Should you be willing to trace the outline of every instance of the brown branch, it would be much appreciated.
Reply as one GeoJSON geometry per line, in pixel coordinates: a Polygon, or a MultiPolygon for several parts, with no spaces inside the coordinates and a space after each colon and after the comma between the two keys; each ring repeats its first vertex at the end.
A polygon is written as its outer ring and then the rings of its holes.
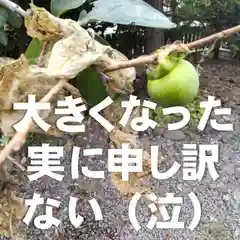
{"type": "MultiPolygon", "coordinates": [[[[209,43],[218,39],[226,38],[234,34],[235,33],[240,32],[240,25],[227,29],[209,36],[187,44],[178,45],[180,47],[173,51],[177,51],[180,52],[185,51],[184,48],[189,49],[197,48],[201,46],[209,43]]],[[[153,54],[149,55],[141,56],[135,59],[127,61],[123,61],[113,64],[106,68],[105,68],[103,72],[109,72],[125,68],[134,67],[135,67],[139,65],[149,64],[155,62],[158,58],[158,54],[153,54]]]]}
{"type": "Polygon", "coordinates": [[[76,97],[80,97],[81,95],[78,89],[74,87],[74,86],[67,82],[66,82],[64,86],[64,89],[68,91],[70,93],[71,93],[72,96],[76,97]]]}
{"type": "Polygon", "coordinates": [[[0,0],[0,5],[5,7],[13,11],[13,12],[17,12],[19,15],[23,16],[27,16],[29,13],[22,9],[20,6],[13,2],[9,0],[0,0]]]}
{"type": "Polygon", "coordinates": [[[7,159],[17,166],[21,171],[26,171],[26,169],[19,163],[18,162],[18,161],[10,156],[8,156],[7,159]]]}
{"type": "Polygon", "coordinates": [[[39,67],[43,67],[44,65],[44,58],[47,53],[50,42],[46,41],[43,43],[43,45],[42,50],[38,59],[37,64],[39,67]]]}

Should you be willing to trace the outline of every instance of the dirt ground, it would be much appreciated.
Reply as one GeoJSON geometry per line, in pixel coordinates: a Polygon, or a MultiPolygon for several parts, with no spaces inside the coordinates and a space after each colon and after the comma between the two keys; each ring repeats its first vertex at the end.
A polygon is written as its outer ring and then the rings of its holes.
{"type": "Polygon", "coordinates": [[[219,162],[215,164],[219,177],[216,181],[212,180],[207,169],[202,181],[183,181],[181,168],[171,179],[158,181],[152,177],[148,183],[158,197],[164,197],[167,192],[171,192],[178,196],[184,198],[180,214],[180,220],[185,222],[186,226],[184,229],[155,229],[151,230],[146,227],[151,215],[146,203],[141,202],[137,208],[137,219],[142,227],[137,233],[129,221],[128,210],[130,200],[122,197],[110,180],[107,171],[107,152],[108,144],[106,136],[101,126],[93,122],[89,125],[86,133],[77,135],[66,143],[63,139],[58,144],[65,144],[65,154],[63,162],[65,169],[64,178],[62,183],[46,177],[31,183],[26,178],[20,194],[26,199],[32,198],[34,192],[39,193],[46,199],[48,197],[55,198],[59,197],[61,201],[60,209],[54,212],[61,222],[58,228],[51,228],[47,230],[40,230],[35,227],[32,220],[29,226],[21,225],[26,233],[26,239],[31,240],[60,239],[77,240],[161,240],[165,239],[172,240],[240,240],[240,116],[240,65],[238,61],[221,60],[205,62],[201,74],[201,88],[206,90],[205,96],[207,100],[207,95],[211,95],[221,100],[223,107],[230,107],[233,115],[221,117],[220,122],[234,123],[234,132],[220,132],[212,129],[210,125],[202,132],[193,129],[185,128],[172,134],[159,128],[145,134],[141,138],[147,149],[151,145],[159,145],[161,153],[165,159],[162,164],[160,171],[166,171],[176,161],[182,165],[183,160],[181,154],[184,143],[207,144],[219,144],[219,162]],[[100,180],[89,179],[80,173],[79,179],[71,180],[71,151],[73,146],[78,146],[82,148],[104,148],[104,156],[94,159],[82,159],[81,165],[85,164],[91,169],[105,171],[105,179],[100,180]],[[195,193],[200,202],[202,212],[200,221],[196,229],[192,231],[187,228],[193,217],[193,206],[187,195],[191,192],[195,193]],[[68,211],[68,205],[70,196],[78,198],[77,212],[85,219],[79,228],[75,228],[69,220],[68,211]],[[91,198],[95,198],[101,207],[103,220],[95,221],[93,213],[88,202],[91,198]]]}

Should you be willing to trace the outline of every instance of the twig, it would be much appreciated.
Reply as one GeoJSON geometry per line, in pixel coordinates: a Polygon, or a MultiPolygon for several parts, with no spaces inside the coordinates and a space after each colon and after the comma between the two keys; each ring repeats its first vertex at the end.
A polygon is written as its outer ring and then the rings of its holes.
{"type": "Polygon", "coordinates": [[[44,58],[48,50],[48,49],[50,42],[46,41],[43,43],[43,45],[42,50],[37,62],[37,64],[39,67],[43,67],[44,65],[44,58]]]}
{"type": "Polygon", "coordinates": [[[12,239],[14,235],[13,232],[12,222],[13,214],[13,210],[11,207],[11,211],[9,217],[9,234],[11,238],[9,239],[12,239]]]}
{"type": "Polygon", "coordinates": [[[13,158],[10,156],[8,156],[8,159],[14,164],[22,171],[26,171],[26,169],[19,163],[13,158]]]}
{"type": "MultiPolygon", "coordinates": [[[[227,29],[209,36],[198,40],[187,44],[182,44],[178,49],[174,50],[180,52],[184,51],[183,47],[190,49],[199,47],[206,44],[218,39],[226,38],[234,34],[235,33],[240,32],[240,25],[227,29]]],[[[132,60],[119,62],[111,65],[103,70],[103,72],[109,72],[125,68],[134,67],[139,65],[148,64],[155,62],[158,58],[158,54],[150,54],[152,55],[141,56],[137,58],[132,60]]]]}
{"type": "Polygon", "coordinates": [[[11,193],[8,192],[8,205],[10,209],[9,220],[9,234],[12,239],[14,235],[13,232],[12,222],[13,212],[12,204],[11,193]]]}
{"type": "Polygon", "coordinates": [[[0,5],[5,7],[13,11],[13,12],[17,12],[19,14],[24,17],[28,15],[29,13],[21,8],[20,6],[13,2],[9,0],[0,0],[0,5]]]}
{"type": "MultiPolygon", "coordinates": [[[[27,135],[33,124],[33,123],[32,119],[29,119],[26,123],[26,125],[25,130],[24,128],[22,132],[17,132],[9,142],[0,153],[0,166],[9,155],[12,151],[13,149],[18,150],[25,143],[27,135]]],[[[64,86],[67,80],[60,80],[59,83],[54,86],[40,101],[41,102],[49,102],[53,96],[59,92],[64,86]]]]}
{"type": "Polygon", "coordinates": [[[74,86],[67,82],[66,82],[64,86],[64,90],[65,89],[72,94],[72,96],[80,97],[81,95],[78,89],[74,87],[74,86]]]}

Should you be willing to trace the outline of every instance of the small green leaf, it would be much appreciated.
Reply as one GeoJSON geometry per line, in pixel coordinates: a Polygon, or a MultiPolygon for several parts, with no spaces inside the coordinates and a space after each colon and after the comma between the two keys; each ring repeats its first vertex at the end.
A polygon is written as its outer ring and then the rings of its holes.
{"type": "Polygon", "coordinates": [[[232,45],[231,43],[230,48],[232,52],[232,57],[234,58],[237,54],[238,50],[239,52],[239,47],[237,45],[233,44],[232,45]]]}
{"type": "Polygon", "coordinates": [[[80,72],[76,78],[70,81],[70,83],[78,89],[83,97],[89,104],[89,105],[94,106],[96,105],[105,99],[108,95],[102,79],[99,73],[98,73],[91,67],[88,68],[84,70],[85,71],[80,72]]]}
{"type": "MultiPolygon", "coordinates": [[[[90,22],[95,21],[103,21],[118,24],[128,25],[134,23],[135,25],[147,27],[160,28],[167,29],[176,27],[176,24],[172,22],[161,12],[154,8],[143,0],[98,0],[93,3],[94,7],[90,13],[85,17],[86,21],[90,22]]],[[[83,18],[80,22],[84,22],[83,18]]]]}
{"type": "Polygon", "coordinates": [[[32,39],[32,40],[29,45],[25,53],[25,55],[28,60],[30,65],[35,64],[36,64],[36,60],[40,55],[42,49],[43,43],[37,39],[32,39]]]}
{"type": "Polygon", "coordinates": [[[86,2],[86,0],[56,0],[52,0],[51,3],[51,13],[56,16],[60,16],[64,13],[72,9],[78,8],[80,6],[86,2]]]}
{"type": "Polygon", "coordinates": [[[7,22],[8,16],[8,11],[5,9],[1,7],[0,8],[0,28],[3,28],[4,24],[8,23],[7,22]]]}
{"type": "Polygon", "coordinates": [[[0,43],[5,46],[7,46],[8,42],[8,37],[5,31],[3,30],[5,29],[0,29],[0,43]]]}
{"type": "Polygon", "coordinates": [[[12,26],[16,28],[20,28],[22,26],[23,22],[23,18],[15,12],[14,12],[10,10],[8,10],[8,17],[7,22],[12,26]]]}

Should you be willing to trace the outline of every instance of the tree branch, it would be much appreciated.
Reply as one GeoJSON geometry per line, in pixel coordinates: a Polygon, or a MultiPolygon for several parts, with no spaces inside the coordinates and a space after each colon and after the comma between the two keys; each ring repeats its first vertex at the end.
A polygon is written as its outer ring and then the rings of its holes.
{"type": "Polygon", "coordinates": [[[37,64],[39,67],[43,67],[44,65],[44,58],[47,53],[48,49],[50,43],[47,41],[46,40],[43,44],[42,50],[37,62],[37,64]]]}
{"type": "MultiPolygon", "coordinates": [[[[214,41],[218,39],[226,38],[234,34],[235,33],[240,32],[240,25],[227,29],[209,36],[187,44],[180,45],[178,49],[174,50],[175,51],[180,52],[185,51],[184,48],[189,49],[197,48],[201,46],[214,41]]],[[[138,58],[132,60],[119,62],[111,65],[103,70],[103,72],[109,72],[125,68],[134,67],[139,65],[148,64],[152,63],[158,59],[158,54],[150,54],[152,55],[141,56],[138,58]]]]}
{"type": "Polygon", "coordinates": [[[5,7],[13,11],[13,12],[17,12],[19,14],[24,17],[28,15],[29,13],[21,8],[20,6],[9,0],[0,0],[0,5],[5,7]]]}
{"type": "MultiPolygon", "coordinates": [[[[26,122],[26,125],[25,130],[24,128],[22,132],[17,132],[9,142],[0,153],[0,166],[4,161],[8,156],[9,156],[13,149],[16,151],[20,149],[25,142],[26,140],[27,135],[33,124],[33,122],[31,118],[26,122]]],[[[53,96],[59,92],[64,86],[67,81],[68,80],[60,80],[59,83],[54,86],[40,101],[41,102],[49,102],[53,96]]]]}

